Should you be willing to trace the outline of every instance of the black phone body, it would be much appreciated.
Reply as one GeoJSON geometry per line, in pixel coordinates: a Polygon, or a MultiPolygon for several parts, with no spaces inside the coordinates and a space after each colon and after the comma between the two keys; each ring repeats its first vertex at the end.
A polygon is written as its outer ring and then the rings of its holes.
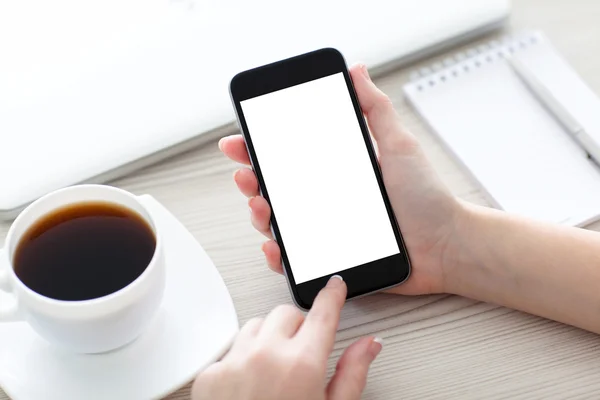
{"type": "Polygon", "coordinates": [[[236,74],[230,84],[230,93],[252,165],[258,179],[260,192],[271,205],[271,231],[281,250],[282,263],[294,301],[301,309],[310,309],[317,294],[332,275],[341,275],[347,285],[349,299],[395,286],[407,280],[410,274],[410,260],[384,185],[376,155],[344,58],[340,52],[331,48],[325,48],[236,74]]]}

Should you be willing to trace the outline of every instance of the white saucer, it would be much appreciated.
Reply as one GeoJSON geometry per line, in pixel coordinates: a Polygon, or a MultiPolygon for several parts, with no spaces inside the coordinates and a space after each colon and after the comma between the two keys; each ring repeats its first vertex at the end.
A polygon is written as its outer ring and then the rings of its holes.
{"type": "Polygon", "coordinates": [[[150,196],[141,196],[141,201],[148,206],[163,236],[167,263],[167,286],[162,306],[156,319],[145,333],[129,346],[111,353],[96,355],[76,355],[58,350],[38,337],[25,322],[0,323],[0,385],[10,397],[16,400],[145,400],[162,398],[191,381],[199,371],[218,359],[229,347],[239,328],[237,316],[229,293],[213,263],[195,239],[174,216],[150,196]]]}

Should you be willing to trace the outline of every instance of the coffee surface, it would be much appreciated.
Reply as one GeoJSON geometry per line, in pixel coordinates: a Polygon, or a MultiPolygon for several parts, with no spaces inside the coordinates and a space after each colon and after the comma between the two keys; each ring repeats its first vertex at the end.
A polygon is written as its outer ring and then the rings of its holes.
{"type": "Polygon", "coordinates": [[[18,245],[13,259],[15,272],[19,279],[32,290],[44,296],[58,300],[73,301],[89,300],[105,296],[123,289],[137,279],[144,271],[153,257],[156,245],[156,240],[151,228],[137,213],[118,205],[98,202],[73,204],[57,210],[43,217],[24,234],[18,245]]]}

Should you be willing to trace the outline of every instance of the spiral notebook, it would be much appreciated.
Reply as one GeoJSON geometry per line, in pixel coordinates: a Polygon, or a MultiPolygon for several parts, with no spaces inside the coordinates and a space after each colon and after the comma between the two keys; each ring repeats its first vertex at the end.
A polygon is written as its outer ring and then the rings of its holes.
{"type": "Polygon", "coordinates": [[[600,141],[600,100],[558,53],[541,32],[529,32],[520,35],[493,42],[448,59],[442,64],[423,69],[404,88],[406,97],[457,161],[483,189],[492,205],[500,209],[537,219],[581,227],[600,218],[600,169],[554,117],[531,93],[509,66],[506,57],[514,57],[526,65],[596,141],[600,141]]]}

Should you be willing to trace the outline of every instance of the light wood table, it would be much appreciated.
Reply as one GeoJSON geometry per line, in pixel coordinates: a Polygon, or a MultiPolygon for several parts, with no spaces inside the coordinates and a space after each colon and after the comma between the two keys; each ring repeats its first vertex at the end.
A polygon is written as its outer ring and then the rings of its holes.
{"type": "MultiPolygon", "coordinates": [[[[454,296],[438,295],[409,298],[389,295],[376,295],[348,303],[344,310],[335,350],[330,360],[330,372],[342,350],[358,337],[375,333],[386,340],[383,351],[371,368],[365,399],[471,399],[600,398],[600,338],[587,332],[504,308],[454,296]]],[[[251,227],[245,198],[237,192],[231,177],[236,165],[222,157],[214,142],[111,183],[138,194],[148,193],[154,196],[175,214],[196,237],[216,263],[232,295],[242,324],[252,317],[263,316],[278,304],[291,302],[287,287],[282,278],[268,271],[260,251],[261,238],[251,227]]],[[[600,0],[515,0],[511,19],[504,33],[531,28],[540,28],[596,92],[600,94],[600,0]]],[[[476,203],[485,204],[480,192],[449,158],[404,101],[401,88],[413,69],[443,58],[444,54],[377,79],[378,85],[392,97],[407,126],[420,138],[432,162],[456,195],[476,203]]],[[[189,385],[167,399],[189,399],[189,385]]],[[[9,224],[0,224],[0,242],[6,234],[9,224]]],[[[0,389],[0,400],[7,400],[6,395],[0,389]]],[[[498,35],[482,38],[482,42],[498,35]]]]}

